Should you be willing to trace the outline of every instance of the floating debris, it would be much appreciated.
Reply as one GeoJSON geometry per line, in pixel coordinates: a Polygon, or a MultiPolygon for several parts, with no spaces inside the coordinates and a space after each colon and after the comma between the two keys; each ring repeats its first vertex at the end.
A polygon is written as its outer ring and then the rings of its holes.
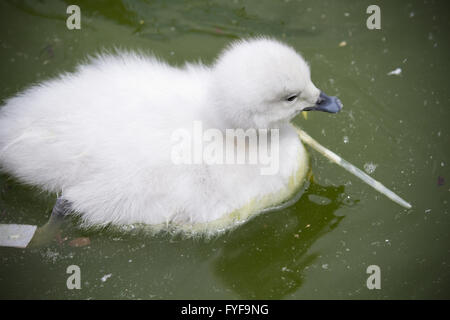
{"type": "Polygon", "coordinates": [[[444,177],[440,176],[438,178],[438,186],[443,186],[445,184],[445,180],[444,177]]]}
{"type": "Polygon", "coordinates": [[[29,243],[33,237],[37,228],[36,226],[30,225],[6,224],[0,224],[0,247],[4,246],[9,247],[26,248],[29,243]]]}
{"type": "Polygon", "coordinates": [[[396,68],[395,70],[391,71],[388,73],[386,74],[389,75],[400,75],[402,73],[402,69],[400,68],[396,68]]]}
{"type": "Polygon", "coordinates": [[[411,209],[411,205],[396,194],[358,168],[356,167],[333,152],[326,148],[321,145],[301,129],[297,128],[297,131],[301,140],[330,160],[334,163],[340,166],[359,178],[372,187],[376,190],[383,194],[393,201],[404,207],[404,208],[411,209]]]}
{"type": "Polygon", "coordinates": [[[106,282],[112,275],[112,273],[104,275],[101,279],[102,282],[106,282]]]}
{"type": "Polygon", "coordinates": [[[348,44],[347,43],[346,41],[342,41],[339,43],[339,47],[344,47],[348,44]]]}
{"type": "Polygon", "coordinates": [[[52,251],[49,247],[46,251],[41,253],[41,255],[44,259],[53,263],[54,263],[61,258],[60,254],[56,251],[52,251]]]}
{"type": "Polygon", "coordinates": [[[74,247],[82,247],[90,245],[90,239],[87,237],[78,237],[80,238],[73,239],[73,240],[69,242],[69,246],[74,247]]]}

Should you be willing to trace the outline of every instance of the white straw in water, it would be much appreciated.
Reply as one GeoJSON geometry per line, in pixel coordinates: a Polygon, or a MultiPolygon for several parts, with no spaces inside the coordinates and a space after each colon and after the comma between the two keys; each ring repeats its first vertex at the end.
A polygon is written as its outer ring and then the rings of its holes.
{"type": "Polygon", "coordinates": [[[361,170],[331,151],[321,145],[304,131],[298,128],[297,129],[301,140],[323,155],[331,161],[337,164],[356,176],[366,183],[398,204],[408,209],[412,207],[410,203],[407,202],[385,186],[368,175],[361,170]]]}

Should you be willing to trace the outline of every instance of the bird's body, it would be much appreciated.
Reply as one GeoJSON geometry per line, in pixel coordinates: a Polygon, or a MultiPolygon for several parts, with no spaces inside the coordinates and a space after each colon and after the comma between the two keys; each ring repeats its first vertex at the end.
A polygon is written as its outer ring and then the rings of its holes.
{"type": "MultiPolygon", "coordinates": [[[[299,170],[306,170],[305,151],[294,129],[288,122],[264,123],[259,124],[252,120],[245,128],[274,128],[279,130],[279,169],[275,174],[261,175],[261,164],[174,164],[172,157],[173,132],[181,128],[191,130],[194,121],[201,121],[203,128],[241,128],[246,116],[239,112],[222,114],[221,109],[230,108],[224,101],[227,97],[226,82],[216,85],[220,63],[226,64],[226,56],[212,67],[199,64],[188,64],[181,68],[173,67],[154,58],[129,53],[114,55],[102,55],[81,66],[74,72],[32,87],[8,100],[0,112],[0,164],[3,169],[26,183],[39,186],[46,190],[59,193],[88,224],[93,225],[142,223],[155,225],[171,222],[178,224],[199,224],[215,221],[255,200],[286,190],[292,182],[299,170]]],[[[274,43],[281,48],[291,49],[271,40],[261,39],[262,45],[274,43]]],[[[302,182],[294,179],[296,187],[302,182]]],[[[301,108],[289,113],[296,114],[301,108]]],[[[314,91],[314,100],[319,95],[314,91]]]]}

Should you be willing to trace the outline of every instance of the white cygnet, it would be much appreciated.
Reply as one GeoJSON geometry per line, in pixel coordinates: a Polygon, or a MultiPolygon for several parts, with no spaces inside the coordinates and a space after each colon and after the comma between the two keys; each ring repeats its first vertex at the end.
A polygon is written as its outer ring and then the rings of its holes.
{"type": "MultiPolygon", "coordinates": [[[[58,194],[69,203],[73,212],[81,216],[87,225],[119,225],[139,223],[154,225],[197,225],[213,223],[242,208],[250,212],[249,204],[261,202],[267,205],[284,200],[289,195],[284,191],[291,185],[301,184],[307,165],[306,153],[290,120],[302,110],[317,110],[337,112],[324,101],[328,98],[311,82],[309,66],[293,48],[270,38],[255,38],[235,42],[228,46],[211,65],[188,63],[181,67],[174,67],[153,57],[132,53],[106,54],[100,55],[79,66],[74,73],[68,73],[33,86],[6,101],[0,112],[0,164],[2,169],[24,182],[58,194]],[[175,132],[193,132],[194,127],[200,124],[203,132],[209,129],[224,133],[229,129],[265,129],[277,131],[267,136],[279,163],[270,174],[262,174],[261,169],[268,167],[267,163],[179,163],[174,162],[175,132]],[[278,137],[276,149],[273,141],[268,138],[278,137]]],[[[257,131],[258,140],[262,139],[261,131],[257,131]]]]}

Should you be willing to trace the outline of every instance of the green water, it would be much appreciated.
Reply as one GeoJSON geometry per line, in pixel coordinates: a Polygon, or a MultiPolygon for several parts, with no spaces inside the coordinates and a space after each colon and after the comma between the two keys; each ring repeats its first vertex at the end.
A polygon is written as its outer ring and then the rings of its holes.
{"type": "MultiPolygon", "coordinates": [[[[120,233],[116,231],[87,231],[79,228],[76,221],[69,221],[57,239],[43,247],[31,249],[0,248],[0,298],[64,299],[69,298],[215,299],[262,298],[291,299],[324,298],[351,299],[450,298],[449,207],[450,184],[448,62],[449,9],[444,1],[375,1],[381,7],[381,30],[368,30],[366,9],[373,1],[134,1],[30,1],[0,1],[0,98],[5,99],[32,84],[70,70],[88,54],[113,46],[150,51],[174,64],[199,59],[209,63],[227,43],[240,37],[262,34],[274,36],[294,46],[310,62],[314,83],[329,95],[339,95],[345,106],[340,114],[309,113],[307,121],[300,117],[295,121],[321,143],[359,167],[376,167],[371,175],[412,203],[412,210],[403,209],[313,151],[310,152],[314,180],[298,202],[284,210],[261,215],[235,230],[212,239],[185,239],[164,234],[120,233]],[[75,2],[81,7],[83,29],[71,31],[65,27],[66,7],[75,2]],[[366,267],[377,264],[381,269],[381,290],[369,290],[366,286],[366,267]],[[66,268],[73,263],[81,268],[81,290],[68,290],[66,268]],[[69,242],[80,237],[90,237],[90,246],[72,247],[69,242]],[[397,67],[403,69],[400,75],[386,75],[397,67]],[[106,282],[100,279],[110,274],[106,282]]],[[[19,184],[4,173],[0,178],[0,223],[17,223],[42,225],[48,220],[55,196],[19,184]]]]}

